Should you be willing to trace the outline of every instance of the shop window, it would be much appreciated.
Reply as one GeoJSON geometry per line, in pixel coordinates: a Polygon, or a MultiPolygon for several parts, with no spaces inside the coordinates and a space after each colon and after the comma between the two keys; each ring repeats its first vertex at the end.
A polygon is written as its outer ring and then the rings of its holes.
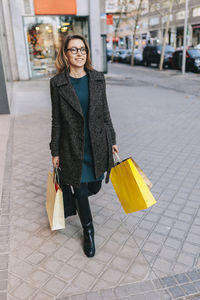
{"type": "Polygon", "coordinates": [[[46,76],[50,76],[56,73],[55,65],[55,61],[59,46],[61,41],[66,34],[72,34],[77,33],[81,34],[85,36],[87,40],[89,39],[88,30],[88,20],[86,17],[64,16],[38,16],[36,17],[24,17],[24,29],[27,41],[27,53],[29,60],[30,77],[46,76]]]}

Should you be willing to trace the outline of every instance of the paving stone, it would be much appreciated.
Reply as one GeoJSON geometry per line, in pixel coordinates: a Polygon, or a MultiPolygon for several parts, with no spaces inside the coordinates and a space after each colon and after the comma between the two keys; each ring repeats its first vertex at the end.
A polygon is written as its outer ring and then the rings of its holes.
{"type": "Polygon", "coordinates": [[[64,281],[55,277],[51,278],[43,287],[43,290],[48,292],[53,295],[57,296],[64,288],[66,284],[64,281]]]}
{"type": "Polygon", "coordinates": [[[200,291],[200,281],[197,281],[193,282],[193,284],[198,291],[200,291]]]}
{"type": "Polygon", "coordinates": [[[156,260],[154,264],[154,268],[157,270],[161,271],[165,274],[168,273],[171,267],[171,262],[169,262],[163,259],[160,258],[156,259],[156,260]]]}
{"type": "Polygon", "coordinates": [[[196,245],[200,245],[200,243],[199,236],[195,234],[191,233],[189,233],[186,239],[186,241],[190,243],[190,242],[196,244],[196,245]]]}
{"type": "MultiPolygon", "coordinates": [[[[150,291],[152,292],[148,292],[148,294],[144,294],[145,297],[146,295],[146,299],[151,300],[155,300],[162,299],[162,292],[158,291],[150,291]]],[[[142,296],[143,298],[143,295],[142,296]]]]}
{"type": "Polygon", "coordinates": [[[95,277],[83,271],[81,271],[78,275],[73,281],[74,284],[79,287],[83,289],[88,290],[90,286],[94,283],[95,279],[95,277]]]}
{"type": "Polygon", "coordinates": [[[34,270],[36,271],[32,272],[28,279],[32,284],[33,285],[38,288],[39,288],[47,282],[50,277],[50,274],[41,270],[34,270]]]}
{"type": "Polygon", "coordinates": [[[194,263],[194,257],[190,255],[183,253],[182,252],[179,256],[177,261],[181,263],[192,267],[194,263]]]}
{"type": "Polygon", "coordinates": [[[193,297],[194,300],[200,300],[200,296],[196,296],[198,297],[193,297]]]}
{"type": "Polygon", "coordinates": [[[172,229],[170,233],[169,232],[169,236],[175,238],[179,239],[183,239],[185,235],[185,232],[181,230],[177,229],[172,229]]]}
{"type": "Polygon", "coordinates": [[[4,291],[7,290],[7,284],[8,284],[7,280],[1,280],[0,283],[0,291],[4,291]]]}
{"type": "Polygon", "coordinates": [[[33,253],[28,257],[27,256],[26,260],[34,265],[38,265],[39,264],[44,260],[45,256],[44,254],[40,253],[37,251],[33,253]]]}
{"type": "Polygon", "coordinates": [[[102,300],[102,299],[98,292],[90,292],[87,296],[87,300],[102,300]]]}
{"type": "Polygon", "coordinates": [[[137,283],[135,283],[133,284],[121,286],[116,287],[114,290],[115,295],[119,298],[122,297],[124,297],[137,294],[142,292],[141,290],[141,286],[137,283]]]}
{"type": "Polygon", "coordinates": [[[28,283],[23,282],[20,286],[15,289],[14,290],[11,294],[12,295],[15,297],[20,299],[21,300],[27,300],[34,292],[35,291],[33,287],[31,287],[31,285],[26,284],[28,283]]]}
{"type": "Polygon", "coordinates": [[[187,273],[179,273],[181,274],[176,274],[175,277],[179,284],[180,283],[181,284],[182,283],[186,283],[190,281],[189,276],[188,278],[187,273]]]}
{"type": "Polygon", "coordinates": [[[192,272],[187,272],[187,276],[189,276],[189,277],[192,281],[199,280],[200,280],[200,273],[196,271],[190,271],[192,272]]]}
{"type": "Polygon", "coordinates": [[[189,295],[194,294],[198,292],[197,290],[192,283],[187,283],[189,284],[185,284],[180,286],[183,291],[184,291],[186,295],[189,295]]]}
{"type": "Polygon", "coordinates": [[[119,257],[114,258],[111,263],[110,266],[111,264],[111,268],[112,267],[120,271],[121,271],[125,272],[129,267],[130,266],[130,262],[129,260],[122,257],[121,257],[117,256],[119,257]]]}
{"type": "Polygon", "coordinates": [[[7,293],[3,292],[0,292],[0,299],[3,300],[7,300],[7,293]]]}
{"type": "Polygon", "coordinates": [[[7,269],[5,270],[0,270],[0,280],[4,280],[4,279],[8,278],[8,270],[7,269]]]}
{"type": "Polygon", "coordinates": [[[8,268],[8,255],[6,254],[0,254],[0,270],[4,270],[8,268]]]}
{"type": "Polygon", "coordinates": [[[71,296],[71,299],[74,300],[87,300],[87,295],[83,294],[79,294],[81,295],[75,295],[71,296]]]}
{"type": "Polygon", "coordinates": [[[59,277],[66,281],[70,281],[77,275],[79,271],[78,269],[66,264],[64,265],[60,268],[59,269],[57,273],[55,274],[59,277]]]}
{"type": "Polygon", "coordinates": [[[33,300],[55,300],[55,297],[51,295],[45,293],[41,291],[37,292],[39,293],[34,294],[34,297],[30,299],[33,300]]]}
{"type": "Polygon", "coordinates": [[[165,287],[169,287],[174,286],[178,283],[177,282],[174,277],[165,277],[161,279],[161,280],[165,287]]]}
{"type": "Polygon", "coordinates": [[[159,256],[164,257],[170,260],[174,259],[176,257],[177,253],[177,251],[168,247],[163,247],[160,253],[159,252],[159,256]]]}
{"type": "Polygon", "coordinates": [[[152,232],[154,233],[151,233],[150,237],[149,235],[149,240],[156,243],[162,243],[164,240],[165,236],[157,233],[152,232]]]}
{"type": "Polygon", "coordinates": [[[23,261],[19,261],[19,263],[16,263],[18,264],[12,266],[11,271],[18,276],[24,279],[26,279],[34,270],[33,266],[23,261]]]}
{"type": "Polygon", "coordinates": [[[66,262],[69,258],[73,256],[74,252],[74,251],[71,250],[66,248],[67,247],[63,247],[59,248],[57,251],[56,250],[54,254],[55,258],[64,262],[66,262]]]}
{"type": "Polygon", "coordinates": [[[186,252],[193,254],[197,254],[199,251],[199,247],[191,243],[187,243],[185,242],[182,249],[185,253],[186,252]]]}
{"type": "Polygon", "coordinates": [[[122,276],[124,274],[118,270],[117,270],[110,268],[106,270],[103,274],[101,278],[104,280],[105,280],[109,282],[115,283],[117,284],[122,276]]]}
{"type": "Polygon", "coordinates": [[[105,290],[101,290],[100,293],[102,300],[109,300],[107,299],[111,300],[115,300],[116,298],[116,297],[112,289],[103,289],[105,290]]]}
{"type": "Polygon", "coordinates": [[[175,286],[173,287],[169,287],[169,290],[171,294],[174,298],[182,297],[186,294],[185,293],[179,286],[175,286]]]}

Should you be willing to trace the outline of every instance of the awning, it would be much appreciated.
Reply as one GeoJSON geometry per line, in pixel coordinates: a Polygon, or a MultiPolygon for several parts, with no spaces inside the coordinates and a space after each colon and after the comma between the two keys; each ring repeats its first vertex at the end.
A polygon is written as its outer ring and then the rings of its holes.
{"type": "Polygon", "coordinates": [[[198,25],[192,25],[192,27],[193,29],[198,28],[200,28],[200,24],[196,24],[198,25]]]}
{"type": "Polygon", "coordinates": [[[68,1],[64,0],[34,0],[34,6],[35,14],[38,15],[76,15],[77,13],[76,0],[72,0],[68,1]]]}

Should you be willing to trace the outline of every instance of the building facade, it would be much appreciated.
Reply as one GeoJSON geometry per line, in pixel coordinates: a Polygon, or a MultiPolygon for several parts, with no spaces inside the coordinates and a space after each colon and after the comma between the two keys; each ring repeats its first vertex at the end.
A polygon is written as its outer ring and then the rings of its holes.
{"type": "Polygon", "coordinates": [[[12,99],[11,95],[12,91],[12,80],[26,80],[46,76],[50,77],[56,72],[55,67],[55,61],[60,43],[63,37],[68,34],[80,34],[84,35],[90,45],[92,61],[94,68],[100,71],[105,71],[106,65],[105,63],[106,59],[106,24],[104,0],[71,0],[69,1],[63,0],[0,0],[0,82],[0,113],[9,113],[12,99]]]}
{"type": "Polygon", "coordinates": [[[14,79],[25,80],[32,78],[49,75],[55,73],[55,60],[58,50],[60,42],[65,34],[70,34],[79,33],[85,36],[91,47],[91,54],[94,67],[99,70],[103,70],[102,53],[103,55],[101,32],[101,21],[100,17],[102,6],[99,0],[72,0],[68,1],[62,0],[9,0],[10,5],[11,19],[13,26],[13,34],[16,58],[15,72],[14,79]]]}
{"type": "MultiPolygon", "coordinates": [[[[128,0],[124,1],[120,0],[106,0],[106,13],[113,16],[113,25],[107,25],[107,38],[108,48],[112,48],[114,42],[119,48],[131,48],[133,39],[135,21],[140,0],[128,0]],[[116,26],[118,18],[121,18],[119,26],[116,31],[116,26]],[[123,6],[123,3],[128,3],[126,10],[123,6]]],[[[142,49],[148,42],[155,43],[162,43],[165,31],[165,28],[168,16],[170,0],[143,0],[143,2],[136,33],[136,47],[141,48],[142,49]]],[[[183,46],[184,23],[185,15],[185,0],[174,0],[173,3],[172,14],[169,16],[170,20],[167,44],[172,44],[175,48],[183,46]]],[[[199,0],[189,0],[188,28],[187,31],[187,44],[195,46],[200,43],[200,4],[199,0]]]]}
{"type": "MultiPolygon", "coordinates": [[[[169,1],[161,1],[149,0],[149,35],[151,42],[162,42],[165,30],[165,25],[168,17],[169,5],[169,1]]],[[[173,45],[175,48],[183,46],[184,27],[185,13],[185,0],[174,0],[173,3],[172,13],[169,17],[170,19],[167,43],[173,45]]],[[[200,4],[199,0],[188,0],[188,17],[187,40],[187,46],[191,45],[195,46],[200,43],[200,4]]]]}

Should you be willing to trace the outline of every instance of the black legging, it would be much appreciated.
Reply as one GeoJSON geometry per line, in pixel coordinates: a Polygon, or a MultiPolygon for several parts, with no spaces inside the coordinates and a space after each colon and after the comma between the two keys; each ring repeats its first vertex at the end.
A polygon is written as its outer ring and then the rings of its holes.
{"type": "Polygon", "coordinates": [[[94,181],[96,182],[82,183],[81,182],[80,188],[74,188],[75,198],[77,210],[80,218],[81,223],[83,227],[87,224],[91,222],[92,222],[92,216],[89,203],[88,197],[92,195],[97,194],[101,188],[102,182],[103,181],[94,181]]]}

